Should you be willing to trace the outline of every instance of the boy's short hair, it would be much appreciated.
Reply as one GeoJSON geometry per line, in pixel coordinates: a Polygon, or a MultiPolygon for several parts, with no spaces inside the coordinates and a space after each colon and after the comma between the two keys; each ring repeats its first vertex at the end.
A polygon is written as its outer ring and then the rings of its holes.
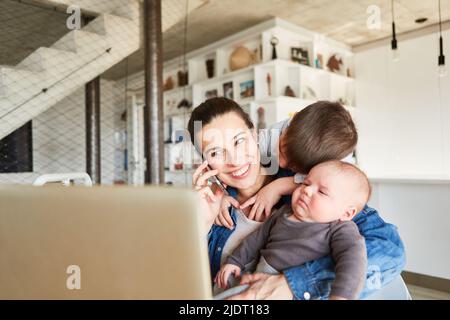
{"type": "Polygon", "coordinates": [[[299,173],[306,174],[316,165],[322,162],[333,160],[341,160],[353,152],[356,146],[358,138],[357,130],[350,114],[341,104],[325,101],[320,101],[309,106],[295,114],[286,131],[282,147],[287,158],[288,166],[299,173]]]}

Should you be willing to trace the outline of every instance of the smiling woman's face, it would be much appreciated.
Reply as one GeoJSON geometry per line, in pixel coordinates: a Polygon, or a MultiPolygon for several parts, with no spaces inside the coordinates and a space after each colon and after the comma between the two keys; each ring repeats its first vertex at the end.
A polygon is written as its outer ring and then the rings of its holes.
{"type": "Polygon", "coordinates": [[[256,134],[254,130],[248,128],[243,119],[234,112],[229,112],[214,119],[208,124],[204,126],[197,136],[198,141],[202,142],[201,147],[204,159],[207,160],[210,167],[219,171],[218,178],[227,185],[239,189],[246,189],[254,185],[260,172],[260,157],[256,139],[256,134]]]}

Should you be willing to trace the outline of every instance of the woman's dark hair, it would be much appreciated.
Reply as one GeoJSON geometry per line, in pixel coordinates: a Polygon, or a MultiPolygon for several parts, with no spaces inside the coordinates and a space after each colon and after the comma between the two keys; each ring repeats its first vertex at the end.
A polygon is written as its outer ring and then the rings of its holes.
{"type": "Polygon", "coordinates": [[[189,120],[188,125],[188,130],[192,142],[195,146],[195,137],[199,130],[200,130],[206,125],[212,122],[216,118],[231,112],[233,112],[239,116],[245,123],[249,129],[253,129],[254,127],[249,115],[233,100],[221,97],[213,98],[207,100],[194,109],[189,120]],[[201,122],[201,126],[194,126],[195,122],[201,122]]]}

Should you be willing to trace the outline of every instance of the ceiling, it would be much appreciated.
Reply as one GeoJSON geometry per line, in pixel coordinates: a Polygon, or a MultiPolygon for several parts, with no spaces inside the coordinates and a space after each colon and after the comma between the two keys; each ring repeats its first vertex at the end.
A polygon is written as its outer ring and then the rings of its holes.
{"type": "MultiPolygon", "coordinates": [[[[189,0],[187,8],[187,0],[162,0],[162,15],[164,60],[169,60],[182,54],[184,47],[186,12],[189,12],[187,23],[187,52],[192,51],[276,16],[303,27],[323,34],[352,46],[357,46],[391,36],[391,0],[189,0]],[[370,5],[378,6],[381,11],[381,28],[377,30],[369,30],[366,23],[369,16],[367,10],[370,5]]],[[[9,31],[0,33],[0,64],[16,64],[27,55],[40,46],[49,46],[66,32],[64,13],[35,8],[14,0],[0,0],[0,29],[9,31]]],[[[399,34],[433,25],[438,21],[438,0],[395,0],[395,11],[397,30],[399,34]],[[414,20],[421,17],[429,18],[428,22],[418,25],[414,20]]],[[[104,78],[117,79],[143,69],[143,51],[142,49],[129,57],[127,62],[123,61],[105,73],[104,78]]],[[[450,20],[450,0],[442,0],[442,21],[450,20]]]]}
{"type": "MultiPolygon", "coordinates": [[[[356,46],[391,36],[391,0],[238,0],[206,0],[204,4],[188,14],[187,47],[187,52],[197,49],[276,16],[303,27],[323,34],[352,46],[356,46]],[[381,28],[377,30],[369,30],[367,26],[368,17],[367,8],[372,5],[379,6],[381,14],[381,28]]],[[[397,29],[398,34],[426,27],[438,23],[438,0],[394,0],[394,4],[397,29]],[[425,24],[419,24],[415,23],[416,18],[425,17],[429,19],[425,24]]],[[[184,29],[185,20],[183,19],[164,32],[163,39],[164,60],[169,60],[183,54],[184,29]]],[[[143,69],[143,50],[139,50],[128,59],[128,72],[131,74],[143,69]]],[[[105,74],[109,78],[117,78],[123,76],[124,66],[123,62],[105,74]]],[[[442,21],[450,20],[450,0],[442,0],[442,21]]],[[[186,0],[161,0],[172,2],[174,8],[181,10],[185,8],[186,0]]],[[[171,12],[163,12],[163,22],[171,12]]]]}

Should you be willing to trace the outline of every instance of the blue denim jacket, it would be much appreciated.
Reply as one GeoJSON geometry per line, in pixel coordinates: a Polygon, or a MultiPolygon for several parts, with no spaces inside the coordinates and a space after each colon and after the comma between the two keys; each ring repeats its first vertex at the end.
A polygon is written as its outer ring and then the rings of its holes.
{"type": "MultiPolygon", "coordinates": [[[[353,220],[357,225],[361,234],[365,237],[368,260],[368,268],[366,284],[359,298],[363,299],[393,280],[401,273],[406,263],[404,247],[396,227],[383,221],[375,209],[366,206],[353,220]]],[[[282,270],[292,291],[295,299],[303,300],[316,299],[328,299],[335,276],[334,269],[334,262],[330,255],[294,268],[282,270]]],[[[221,254],[226,242],[234,230],[214,225],[211,229],[208,237],[209,255],[211,271],[211,276],[214,277],[220,269],[221,254]]],[[[231,212],[232,221],[236,224],[236,213],[232,207],[231,212]]],[[[230,195],[236,198],[237,194],[235,190],[229,188],[230,195]]]]}

